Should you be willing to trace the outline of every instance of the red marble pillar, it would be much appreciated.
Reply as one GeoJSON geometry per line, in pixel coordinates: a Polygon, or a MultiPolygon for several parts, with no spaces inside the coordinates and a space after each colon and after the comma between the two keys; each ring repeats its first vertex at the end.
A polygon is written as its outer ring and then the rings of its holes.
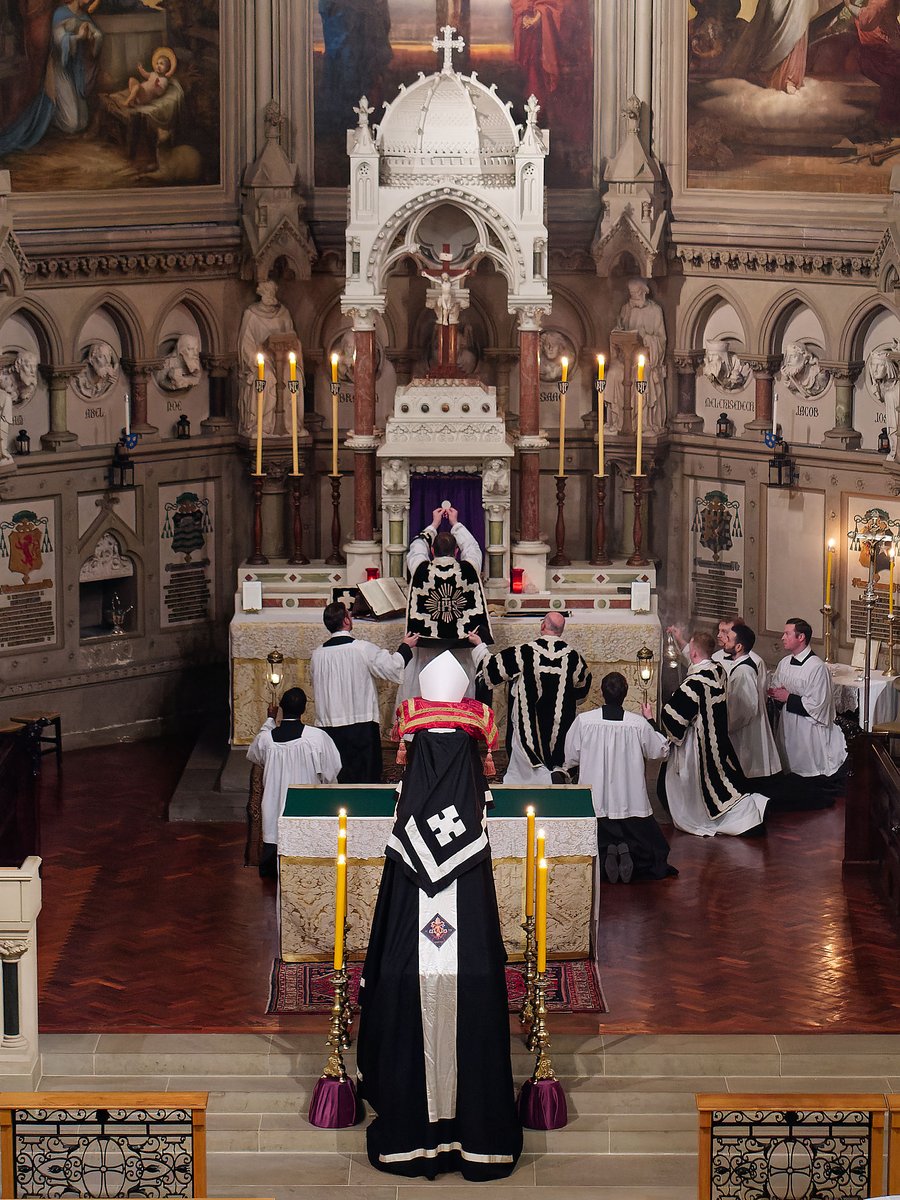
{"type": "Polygon", "coordinates": [[[131,422],[131,431],[146,437],[159,433],[158,428],[149,424],[147,418],[147,387],[152,365],[135,362],[128,362],[125,366],[130,376],[131,422]]]}
{"type": "MultiPolygon", "coordinates": [[[[539,356],[540,334],[539,329],[519,329],[520,365],[519,433],[521,439],[535,439],[539,436],[540,414],[539,387],[539,356]]],[[[530,448],[520,446],[520,464],[519,525],[520,541],[527,543],[540,542],[539,483],[540,463],[540,451],[538,447],[530,448]]]]}
{"type": "Polygon", "coordinates": [[[355,328],[354,333],[356,355],[354,373],[355,392],[354,401],[354,434],[356,438],[372,439],[371,447],[354,449],[354,541],[371,542],[374,536],[374,444],[376,361],[374,328],[355,328]]]}
{"type": "Polygon", "coordinates": [[[755,408],[754,419],[746,424],[745,431],[764,431],[771,430],[773,410],[773,380],[780,361],[769,357],[744,357],[752,368],[755,381],[755,408]]]}

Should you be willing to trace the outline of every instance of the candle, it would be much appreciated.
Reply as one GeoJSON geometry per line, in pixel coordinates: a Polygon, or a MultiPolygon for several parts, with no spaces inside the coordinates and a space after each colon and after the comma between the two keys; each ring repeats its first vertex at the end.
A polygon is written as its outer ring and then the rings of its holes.
{"type": "MultiPolygon", "coordinates": [[[[558,475],[561,477],[565,475],[564,463],[565,447],[566,396],[565,390],[561,390],[559,394],[560,412],[559,437],[559,458],[558,475]]],[[[567,379],[568,360],[564,357],[562,360],[562,382],[566,383],[567,379]]]]}
{"type": "MultiPolygon", "coordinates": [[[[299,475],[299,458],[297,412],[297,394],[296,390],[291,390],[292,458],[292,470],[294,475],[299,475]]],[[[296,369],[296,355],[292,350],[289,354],[290,372],[290,381],[295,383],[297,378],[296,369]]]]}
{"type": "Polygon", "coordinates": [[[533,806],[528,806],[526,810],[526,845],[525,868],[525,916],[530,917],[534,915],[535,828],[535,810],[533,806]]]}
{"type": "MultiPolygon", "coordinates": [[[[264,390],[260,388],[257,392],[257,427],[256,450],[256,475],[262,475],[262,451],[263,429],[264,390]]],[[[261,353],[257,355],[258,379],[264,382],[264,358],[261,353]]]]}
{"type": "Polygon", "coordinates": [[[893,614],[894,604],[894,578],[895,556],[895,546],[892,541],[890,551],[889,588],[889,598],[888,610],[889,614],[893,614]]]}
{"type": "Polygon", "coordinates": [[[347,828],[347,809],[342,807],[339,811],[338,815],[339,819],[339,832],[342,831],[346,834],[347,828]]]}
{"type": "Polygon", "coordinates": [[[344,929],[346,914],[346,869],[346,855],[342,854],[337,856],[336,869],[335,931],[334,940],[334,970],[341,970],[343,966],[344,952],[344,929]]]}
{"type": "Polygon", "coordinates": [[[331,381],[335,384],[338,380],[338,363],[339,359],[337,354],[333,353],[331,356],[331,381]]]}
{"type": "Polygon", "coordinates": [[[826,571],[825,606],[830,605],[832,580],[833,560],[835,549],[835,541],[832,539],[827,542],[826,571]]]}
{"type": "Polygon", "coordinates": [[[603,381],[605,378],[605,356],[602,354],[598,354],[597,358],[598,366],[598,372],[597,377],[599,381],[603,381]]]}
{"type": "MultiPolygon", "coordinates": [[[[642,432],[643,410],[643,393],[638,389],[637,401],[636,459],[635,475],[640,476],[642,472],[642,432]]],[[[638,355],[637,378],[639,382],[644,381],[645,355],[638,355]]]]}
{"type": "MultiPolygon", "coordinates": [[[[332,391],[332,475],[337,477],[338,471],[338,391],[335,387],[332,391]]],[[[337,372],[338,358],[337,354],[332,354],[331,358],[332,376],[332,383],[337,383],[337,372]]]]}
{"type": "Polygon", "coordinates": [[[345,830],[339,830],[337,842],[338,850],[338,856],[342,855],[346,857],[347,851],[347,834],[345,830]]]}
{"type": "Polygon", "coordinates": [[[130,401],[128,393],[125,393],[124,399],[125,409],[125,434],[130,435],[131,430],[130,401]]]}
{"type": "Polygon", "coordinates": [[[773,395],[772,422],[772,436],[777,438],[777,412],[778,396],[776,391],[773,395]]]}
{"type": "Polygon", "coordinates": [[[569,362],[568,357],[564,356],[561,359],[561,365],[562,369],[561,380],[563,383],[567,383],[569,362]]]}
{"type": "Polygon", "coordinates": [[[546,969],[547,939],[547,861],[543,858],[539,858],[537,866],[537,889],[535,925],[537,949],[537,973],[544,973],[546,969]]]}
{"type": "Polygon", "coordinates": [[[545,857],[545,833],[544,829],[540,828],[537,830],[536,853],[536,858],[539,859],[545,857]]]}

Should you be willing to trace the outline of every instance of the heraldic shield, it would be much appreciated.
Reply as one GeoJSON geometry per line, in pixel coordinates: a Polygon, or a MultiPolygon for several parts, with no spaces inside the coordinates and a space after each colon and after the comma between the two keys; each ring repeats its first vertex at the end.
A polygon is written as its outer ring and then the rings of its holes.
{"type": "Polygon", "coordinates": [[[407,631],[418,635],[424,640],[467,644],[466,635],[472,631],[478,631],[484,641],[491,642],[490,627],[480,578],[474,566],[470,563],[449,558],[440,558],[427,563],[420,563],[415,571],[409,588],[407,612],[407,631]]]}

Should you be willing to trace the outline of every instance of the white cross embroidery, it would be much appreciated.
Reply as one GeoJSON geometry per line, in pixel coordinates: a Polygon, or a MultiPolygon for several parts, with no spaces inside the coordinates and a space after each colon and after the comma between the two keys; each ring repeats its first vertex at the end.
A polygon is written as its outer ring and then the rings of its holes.
{"type": "Polygon", "coordinates": [[[455,806],[452,805],[435,815],[427,819],[427,823],[434,833],[440,846],[443,847],[447,845],[454,839],[462,835],[466,829],[465,825],[460,818],[455,806]]]}

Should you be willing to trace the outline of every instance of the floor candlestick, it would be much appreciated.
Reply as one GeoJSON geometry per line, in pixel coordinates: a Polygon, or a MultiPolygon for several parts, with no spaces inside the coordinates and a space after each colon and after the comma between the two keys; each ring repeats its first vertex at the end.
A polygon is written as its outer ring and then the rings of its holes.
{"type": "Polygon", "coordinates": [[[340,504],[341,498],[341,475],[333,472],[330,476],[331,482],[331,491],[332,513],[331,536],[332,546],[331,553],[325,560],[327,565],[341,566],[346,564],[346,559],[340,550],[341,534],[340,504]]]}
{"type": "Polygon", "coordinates": [[[251,477],[254,495],[253,538],[253,553],[246,561],[251,565],[263,565],[268,564],[269,560],[262,552],[262,538],[263,534],[262,513],[262,496],[266,475],[253,473],[251,477]]]}
{"type": "Polygon", "coordinates": [[[597,508],[595,538],[595,553],[590,561],[592,565],[604,566],[611,565],[612,561],[607,552],[606,543],[606,519],[605,515],[607,476],[598,473],[595,477],[596,483],[596,498],[597,508]]]}
{"type": "Polygon", "coordinates": [[[565,518],[564,513],[566,493],[566,485],[567,477],[559,474],[556,478],[557,510],[557,516],[555,533],[556,541],[556,553],[549,561],[550,566],[566,566],[571,565],[571,559],[566,555],[564,547],[565,539],[565,518]]]}

